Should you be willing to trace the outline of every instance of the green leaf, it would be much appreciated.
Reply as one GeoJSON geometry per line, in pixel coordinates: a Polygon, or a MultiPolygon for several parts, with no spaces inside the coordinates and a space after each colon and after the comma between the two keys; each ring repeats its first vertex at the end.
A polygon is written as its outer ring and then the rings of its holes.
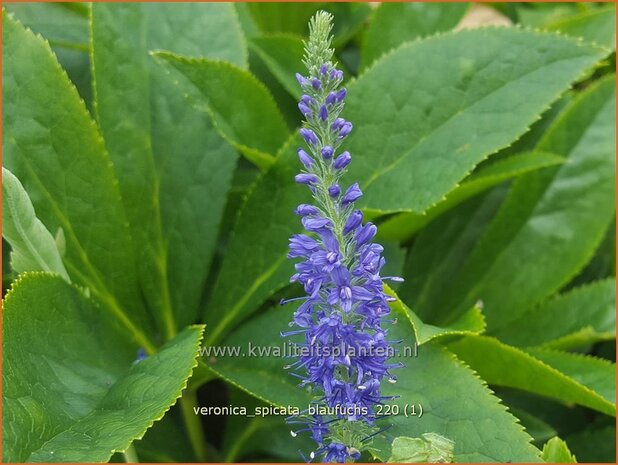
{"type": "Polygon", "coordinates": [[[366,33],[361,51],[362,55],[362,68],[365,68],[382,55],[408,41],[436,33],[453,29],[460,21],[470,6],[466,3],[417,3],[383,3],[378,6],[373,14],[371,21],[366,33]]]}
{"type": "Polygon", "coordinates": [[[229,63],[205,59],[189,58],[165,52],[157,52],[157,57],[161,58],[183,74],[194,84],[208,104],[208,110],[221,134],[251,161],[263,169],[271,165],[274,160],[273,156],[289,134],[282,116],[267,89],[251,74],[229,63]]]}
{"type": "Polygon", "coordinates": [[[134,362],[138,347],[119,331],[118,324],[79,291],[58,276],[39,273],[27,273],[18,280],[4,301],[3,328],[3,460],[9,462],[106,462],[115,451],[123,452],[169,409],[180,395],[194,366],[203,327],[189,327],[154,354],[139,362],[134,362]]]}
{"type": "MultiPolygon", "coordinates": [[[[579,95],[557,119],[539,143],[537,148],[565,155],[568,160],[559,167],[538,171],[521,177],[514,183],[505,202],[458,272],[450,277],[452,283],[448,293],[436,294],[432,300],[422,302],[423,310],[434,312],[443,321],[464,310],[479,299],[483,301],[489,332],[505,327],[517,318],[531,306],[553,294],[572,279],[592,256],[614,216],[615,176],[615,120],[614,77],[610,76],[579,95]]],[[[416,302],[415,309],[422,305],[416,302]]]]}
{"type": "Polygon", "coordinates": [[[241,208],[224,257],[222,265],[211,296],[206,305],[204,320],[210,329],[207,336],[207,343],[213,343],[221,339],[231,328],[263,302],[266,298],[289,282],[289,278],[294,272],[292,261],[287,259],[287,242],[290,235],[301,228],[292,210],[300,203],[310,201],[310,193],[293,182],[294,176],[297,172],[298,159],[292,155],[293,147],[300,143],[299,136],[292,136],[281,150],[276,163],[256,181],[241,208]]]}
{"type": "Polygon", "coordinates": [[[566,443],[558,437],[554,437],[545,444],[542,451],[542,459],[548,463],[578,463],[574,455],[572,455],[566,443]]]}
{"type": "Polygon", "coordinates": [[[602,7],[589,9],[585,11],[563,16],[558,19],[547,21],[541,27],[550,31],[558,31],[574,37],[580,37],[587,41],[596,43],[605,47],[611,50],[615,50],[616,34],[616,12],[614,4],[602,7]]]}
{"type": "Polygon", "coordinates": [[[151,49],[166,48],[175,52],[201,55],[246,66],[247,53],[232,4],[192,4],[174,5],[158,4],[94,4],[92,16],[93,40],[92,57],[94,71],[98,119],[117,171],[134,241],[139,250],[140,278],[148,302],[168,338],[178,329],[194,321],[213,253],[225,199],[236,160],[236,153],[217,133],[207,115],[187,103],[186,97],[199,98],[191,84],[178,74],[172,76],[160,67],[149,54],[151,49]]]}
{"type": "MultiPolygon", "coordinates": [[[[486,325],[479,305],[474,306],[457,320],[447,327],[439,327],[425,323],[399,298],[390,305],[397,310],[400,314],[405,315],[411,324],[417,344],[421,345],[432,340],[446,336],[455,335],[480,334],[484,332],[486,325]]],[[[386,292],[392,296],[397,297],[395,293],[386,285],[386,292]]]]}
{"type": "Polygon", "coordinates": [[[84,4],[22,2],[24,3],[12,3],[4,5],[6,11],[14,15],[22,24],[45,37],[52,46],[62,46],[86,51],[88,46],[88,7],[84,4]]]}
{"type": "Polygon", "coordinates": [[[11,244],[11,268],[18,273],[29,271],[46,271],[59,274],[68,281],[69,279],[56,243],[53,237],[42,222],[37,218],[34,209],[28,195],[19,181],[10,171],[2,167],[2,235],[11,244]]]}
{"type": "Polygon", "coordinates": [[[607,396],[609,383],[615,383],[615,365],[608,363],[602,363],[598,360],[565,353],[553,353],[536,350],[529,353],[514,347],[506,345],[491,337],[479,336],[469,336],[448,345],[449,349],[454,351],[456,355],[478,372],[481,377],[490,384],[516,388],[553,398],[569,403],[574,403],[585,406],[609,415],[615,415],[615,400],[607,396]],[[565,360],[573,364],[572,370],[566,365],[565,360]]]}
{"type": "MultiPolygon", "coordinates": [[[[374,443],[379,450],[377,457],[384,461],[390,457],[390,446],[394,438],[400,436],[416,437],[429,431],[446,436],[455,443],[455,462],[510,461],[539,462],[538,451],[529,444],[530,438],[475,374],[442,347],[432,344],[421,346],[417,357],[395,357],[392,362],[403,361],[407,367],[397,370],[398,383],[384,383],[382,394],[402,396],[394,402],[401,407],[400,414],[386,418],[380,426],[393,425],[382,437],[378,437],[374,443]],[[423,405],[423,417],[404,416],[403,409],[405,404],[423,405]]],[[[281,338],[279,332],[288,329],[292,309],[278,307],[247,322],[224,340],[221,346],[238,347],[246,355],[210,357],[210,366],[226,380],[257,398],[274,405],[306,407],[312,397],[307,391],[298,387],[297,382],[283,367],[289,360],[282,351],[288,341],[281,338]],[[270,356],[249,356],[249,344],[254,347],[281,347],[279,355],[271,349],[270,356]]],[[[413,333],[404,316],[400,315],[400,323],[389,327],[389,338],[404,340],[406,345],[415,342],[413,333]]],[[[404,348],[398,347],[405,356],[404,348]]]]}
{"type": "Polygon", "coordinates": [[[278,308],[245,323],[230,335],[218,347],[204,343],[204,360],[209,368],[225,380],[251,395],[269,404],[281,406],[294,406],[306,409],[313,397],[307,390],[298,387],[298,380],[290,375],[283,367],[290,361],[283,356],[290,355],[289,341],[280,336],[281,331],[289,330],[288,321],[292,320],[288,311],[278,308]],[[239,348],[238,353],[219,355],[213,349],[222,347],[239,348]]]}
{"type": "Polygon", "coordinates": [[[453,460],[453,455],[454,443],[449,439],[434,433],[423,433],[420,438],[398,437],[394,439],[391,448],[393,452],[387,463],[451,463],[453,460]]]}
{"type": "Polygon", "coordinates": [[[504,199],[507,186],[502,185],[465,202],[441,216],[420,231],[409,250],[403,276],[405,280],[398,289],[398,296],[412,308],[426,322],[437,323],[441,318],[441,313],[435,311],[432,303],[441,298],[446,289],[450,289],[457,274],[504,199]]]}
{"type": "Polygon", "coordinates": [[[615,364],[603,359],[576,353],[572,353],[548,349],[529,349],[528,352],[544,363],[552,367],[599,394],[610,402],[615,405],[616,401],[616,368],[615,364]]]}
{"type": "Polygon", "coordinates": [[[304,51],[304,47],[302,39],[296,36],[290,35],[273,35],[271,36],[256,37],[250,40],[250,46],[265,63],[276,78],[293,97],[298,100],[302,96],[302,91],[295,77],[295,73],[300,72],[306,68],[302,61],[304,51]]]}
{"type": "Polygon", "coordinates": [[[153,348],[147,336],[151,331],[150,317],[142,306],[132,246],[114,172],[100,135],[86,108],[45,42],[23,27],[3,11],[3,112],[11,117],[4,120],[3,164],[18,177],[29,195],[37,215],[49,231],[63,230],[66,240],[66,252],[64,263],[72,280],[82,286],[88,287],[94,296],[105,304],[127,328],[128,333],[144,347],[153,348]]]}
{"type": "Polygon", "coordinates": [[[616,306],[615,279],[611,278],[573,289],[530,309],[508,325],[495,333],[496,337],[509,344],[522,347],[539,346],[568,349],[583,345],[588,345],[603,340],[615,338],[616,316],[615,312],[616,306]]]}
{"type": "MultiPolygon", "coordinates": [[[[350,166],[349,177],[359,182],[365,194],[361,202],[362,207],[386,212],[409,211],[421,213],[437,203],[463,179],[475,166],[489,155],[511,143],[525,132],[530,124],[579,76],[603,56],[603,51],[563,37],[511,28],[469,30],[437,36],[402,46],[376,63],[349,88],[345,117],[354,123],[355,128],[345,146],[356,158],[350,166]]],[[[538,149],[564,155],[548,145],[538,149]]]]}
{"type": "Polygon", "coordinates": [[[61,65],[77,88],[80,95],[84,100],[89,109],[91,108],[92,96],[90,66],[88,54],[89,33],[88,26],[88,6],[84,3],[53,2],[48,3],[36,2],[5,3],[3,7],[25,26],[48,40],[52,49],[61,65]]]}
{"type": "MultiPolygon", "coordinates": [[[[366,209],[424,211],[448,193],[485,155],[514,140],[565,87],[600,56],[597,50],[576,45],[573,41],[551,35],[514,30],[495,30],[462,32],[429,39],[406,46],[382,60],[357,80],[348,84],[348,103],[343,116],[353,122],[355,129],[345,147],[352,152],[354,160],[346,177],[349,183],[359,181],[369,200],[361,203],[366,209]],[[476,149],[467,156],[456,147],[463,147],[466,153],[471,142],[482,141],[492,142],[488,152],[476,149]],[[380,164],[394,162],[393,157],[398,157],[398,167],[383,176],[380,164]],[[372,202],[378,189],[384,187],[385,199],[376,204],[372,202]],[[510,109],[497,115],[487,113],[489,105],[510,109]],[[524,91],[531,98],[510,100],[524,91]],[[491,47],[476,47],[477,41],[488,43],[491,47]],[[428,73],[427,69],[435,69],[438,76],[428,73]],[[491,130],[494,123],[500,124],[500,129],[491,130]],[[502,142],[494,144],[498,132],[502,142]],[[505,64],[512,58],[517,66],[505,64]],[[514,53],[527,59],[513,59],[514,53]],[[460,57],[453,61],[451,54],[460,57]]],[[[309,198],[307,192],[292,181],[300,165],[292,152],[299,139],[294,136],[280,151],[276,162],[250,192],[239,214],[206,315],[207,322],[213,330],[208,334],[211,343],[286,283],[294,270],[286,258],[288,237],[300,229],[297,218],[289,212],[300,202],[309,198]]]]}
{"type": "Polygon", "coordinates": [[[435,218],[466,200],[500,183],[535,170],[557,165],[563,162],[562,158],[556,155],[542,152],[530,152],[509,157],[492,164],[471,175],[460,185],[447,194],[444,200],[432,207],[422,214],[414,213],[403,213],[390,218],[379,225],[379,238],[399,241],[403,241],[407,239],[435,218]]]}

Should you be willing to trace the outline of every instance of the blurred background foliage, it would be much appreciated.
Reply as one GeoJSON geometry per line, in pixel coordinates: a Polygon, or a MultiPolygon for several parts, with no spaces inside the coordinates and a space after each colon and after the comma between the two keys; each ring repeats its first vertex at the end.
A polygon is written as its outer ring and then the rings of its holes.
{"type": "MultiPolygon", "coordinates": [[[[490,166],[499,160],[532,147],[573,96],[615,69],[615,5],[607,3],[507,3],[492,2],[483,4],[449,3],[368,4],[364,3],[237,3],[234,7],[247,41],[249,70],[266,86],[274,98],[290,131],[299,125],[299,117],[296,102],[300,92],[292,76],[301,68],[302,40],[306,38],[308,18],[319,9],[330,11],[335,17],[334,43],[338,58],[349,79],[359,75],[384,53],[404,42],[448,31],[485,26],[516,26],[554,31],[596,43],[608,49],[607,57],[593,72],[578,81],[573,92],[565,94],[542,116],[522,138],[481,164],[476,170],[490,166]]],[[[580,462],[613,462],[615,458],[615,419],[586,407],[548,399],[521,389],[496,386],[491,387],[524,425],[539,448],[555,434],[563,438],[580,462]]],[[[511,181],[507,179],[486,192],[463,202],[460,206],[420,226],[413,226],[402,214],[386,215],[375,214],[382,240],[386,242],[389,273],[423,277],[427,269],[418,269],[415,260],[431,260],[418,252],[442,254],[455,243],[456,237],[441,237],[442,231],[462,231],[468,219],[487,210],[483,217],[486,224],[503,200],[511,181]]],[[[25,25],[48,40],[54,52],[88,107],[92,111],[91,63],[89,57],[89,5],[77,3],[7,3],[3,6],[25,25]]],[[[278,418],[256,419],[220,418],[203,422],[211,458],[223,461],[296,461],[298,448],[307,449],[297,440],[292,444],[285,424],[278,418]]],[[[193,461],[191,447],[184,432],[179,411],[176,406],[162,421],[157,422],[137,446],[142,461],[193,461]]],[[[236,167],[220,230],[215,257],[209,275],[214,276],[220,267],[237,213],[243,199],[261,172],[258,166],[240,156],[236,167]]],[[[612,224],[585,267],[564,287],[562,291],[615,277],[615,228],[612,224]]],[[[260,401],[231,385],[219,380],[212,380],[199,388],[200,405],[261,405],[260,401]]],[[[575,347],[575,352],[590,354],[615,362],[615,332],[611,336],[575,347]]],[[[432,322],[431,309],[416,301],[414,278],[398,290],[401,297],[422,317],[432,322]]],[[[3,240],[3,292],[7,290],[14,276],[8,261],[9,245],[3,240]]],[[[261,313],[291,291],[286,287],[260,306],[261,313]]],[[[203,294],[207,295],[215,282],[210,279],[203,294]]],[[[481,232],[467,231],[475,237],[481,232]]]]}

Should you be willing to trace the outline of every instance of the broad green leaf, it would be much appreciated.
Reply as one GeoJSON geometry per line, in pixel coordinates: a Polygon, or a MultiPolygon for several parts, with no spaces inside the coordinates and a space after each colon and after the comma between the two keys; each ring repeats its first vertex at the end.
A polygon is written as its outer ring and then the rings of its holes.
{"type": "Polygon", "coordinates": [[[51,3],[21,2],[19,3],[9,3],[4,6],[9,13],[14,14],[19,21],[25,26],[42,35],[49,41],[51,46],[62,46],[86,51],[88,46],[88,8],[86,4],[72,3],[51,3]]]}
{"type": "MultiPolygon", "coordinates": [[[[450,277],[452,283],[448,293],[436,294],[433,299],[422,303],[423,310],[435,312],[444,320],[464,310],[479,299],[483,301],[489,332],[505,327],[532,306],[551,295],[567,283],[580,271],[599,245],[614,215],[615,177],[615,118],[614,79],[611,75],[579,95],[556,120],[538,144],[538,149],[562,154],[568,159],[560,167],[541,170],[518,178],[513,185],[503,205],[458,272],[450,277]]],[[[415,311],[420,306],[418,302],[414,305],[415,311]]]]}
{"type": "MultiPolygon", "coordinates": [[[[348,85],[348,104],[342,116],[353,122],[355,129],[344,146],[355,158],[345,179],[349,183],[359,181],[369,200],[359,204],[372,209],[422,212],[447,194],[483,157],[515,139],[569,83],[601,56],[595,49],[587,48],[565,38],[517,30],[488,30],[440,36],[405,46],[378,63],[369,71],[348,85]],[[381,163],[394,167],[395,157],[398,161],[397,168],[382,176],[381,163]],[[377,190],[383,188],[385,197],[375,204],[377,190]],[[497,114],[488,106],[510,109],[497,114]],[[481,48],[474,46],[478,40],[491,45],[481,48]],[[528,99],[515,98],[525,91],[528,99]],[[488,142],[481,151],[480,141],[488,142]],[[435,77],[427,69],[436,69],[435,77]],[[499,129],[493,130],[493,124],[499,124],[499,129]]],[[[309,199],[306,190],[294,183],[293,176],[300,169],[292,148],[298,144],[298,137],[282,148],[275,164],[256,184],[240,211],[207,312],[211,342],[287,282],[293,268],[286,258],[288,237],[299,229],[298,220],[290,212],[300,201],[309,199]]]]}
{"type": "Polygon", "coordinates": [[[616,368],[615,364],[603,359],[576,353],[572,353],[548,349],[529,349],[528,352],[544,363],[552,367],[565,374],[579,383],[591,389],[615,405],[616,401],[616,368]]]}
{"type": "Polygon", "coordinates": [[[300,99],[302,92],[300,87],[295,77],[295,73],[304,71],[305,67],[302,61],[304,50],[303,42],[301,38],[293,35],[273,35],[252,38],[250,42],[250,46],[266,64],[272,73],[292,96],[297,99],[300,99]]]}
{"type": "Polygon", "coordinates": [[[160,67],[149,54],[150,50],[164,48],[177,52],[231,61],[241,66],[245,65],[247,52],[232,5],[222,4],[194,4],[172,5],[158,4],[94,4],[92,14],[94,71],[98,119],[116,168],[136,247],[140,250],[140,274],[145,296],[168,337],[177,329],[194,321],[212,256],[227,192],[236,160],[235,153],[216,132],[208,116],[188,104],[185,97],[197,98],[192,85],[178,75],[172,76],[160,67]]]}
{"type": "Polygon", "coordinates": [[[441,312],[437,312],[431,303],[441,298],[446,289],[450,289],[454,279],[480,237],[503,201],[506,191],[506,186],[502,185],[467,201],[441,216],[420,231],[409,250],[403,276],[405,280],[398,289],[398,296],[412,308],[426,322],[436,323],[444,320],[441,312]]]}
{"type": "Polygon", "coordinates": [[[288,323],[291,319],[290,311],[286,307],[275,309],[247,322],[227,337],[220,345],[214,346],[204,343],[203,360],[209,368],[228,382],[266,403],[281,406],[291,406],[306,408],[314,397],[306,390],[298,387],[298,380],[290,375],[283,367],[290,362],[284,355],[290,355],[289,340],[280,336],[281,331],[289,330],[288,323]],[[214,350],[227,347],[234,348],[239,353],[218,355],[214,350]]]}
{"type": "Polygon", "coordinates": [[[569,403],[574,403],[585,406],[609,415],[615,415],[615,400],[608,397],[608,384],[615,381],[615,366],[609,363],[601,365],[598,360],[583,358],[574,354],[562,353],[555,354],[538,350],[528,353],[520,349],[504,344],[493,338],[482,336],[469,336],[448,345],[449,349],[454,351],[456,355],[478,372],[481,377],[490,384],[516,388],[529,391],[569,403]],[[565,358],[573,365],[573,373],[569,370],[564,373],[560,370],[566,367],[565,358]]]}
{"type": "Polygon", "coordinates": [[[27,193],[19,181],[10,171],[2,167],[2,235],[11,245],[11,268],[18,273],[29,271],[45,271],[59,274],[68,281],[69,279],[56,243],[53,237],[42,222],[38,219],[27,193]]]}
{"type": "Polygon", "coordinates": [[[77,88],[80,95],[90,110],[92,99],[91,77],[88,53],[89,36],[88,23],[88,7],[86,3],[46,2],[12,2],[3,4],[3,7],[25,26],[47,39],[60,64],[77,88]]]}
{"type": "Polygon", "coordinates": [[[454,443],[449,439],[434,433],[423,433],[420,438],[398,437],[394,439],[391,447],[392,451],[392,455],[387,462],[392,463],[451,463],[453,460],[453,455],[454,443]]]}
{"type": "Polygon", "coordinates": [[[293,209],[301,202],[310,200],[309,192],[292,181],[298,169],[298,160],[293,154],[293,147],[300,145],[299,136],[292,136],[281,150],[276,163],[264,174],[254,184],[240,210],[211,296],[206,305],[204,319],[209,328],[206,341],[210,343],[217,341],[236,324],[264,301],[270,295],[287,284],[294,270],[292,261],[287,259],[287,240],[292,233],[300,230],[298,219],[293,213],[293,209]]]}
{"type": "MultiPolygon", "coordinates": [[[[601,50],[564,37],[512,28],[466,30],[434,37],[404,45],[377,62],[349,88],[345,117],[356,125],[345,146],[356,158],[350,166],[349,177],[359,182],[365,194],[361,202],[362,207],[386,212],[409,211],[421,213],[437,203],[463,179],[481,160],[519,138],[534,120],[577,78],[604,55],[601,50]]],[[[549,146],[538,148],[563,155],[549,146]]]]}
{"type": "Polygon", "coordinates": [[[592,428],[576,433],[566,437],[566,441],[570,449],[582,463],[614,463],[616,460],[616,426],[608,426],[603,428],[592,428]]]}
{"type": "Polygon", "coordinates": [[[126,218],[113,169],[99,132],[74,88],[52,54],[47,44],[3,12],[3,115],[11,115],[4,119],[3,164],[17,176],[30,196],[37,216],[49,231],[63,230],[66,240],[66,253],[64,263],[72,280],[80,285],[88,287],[94,296],[106,305],[126,327],[128,332],[145,347],[153,348],[147,337],[151,327],[150,318],[142,305],[133,252],[126,223],[126,218]]]}
{"type": "MultiPolygon", "coordinates": [[[[444,349],[434,344],[426,344],[421,347],[417,357],[404,357],[393,359],[405,363],[407,367],[397,370],[398,383],[384,383],[383,395],[400,395],[396,402],[402,410],[405,404],[422,404],[423,417],[407,417],[402,413],[384,420],[380,426],[393,425],[383,436],[379,436],[375,444],[379,449],[378,458],[384,461],[390,457],[390,446],[394,438],[400,436],[415,437],[430,431],[444,436],[455,442],[455,462],[511,461],[539,462],[538,451],[529,444],[530,438],[475,374],[444,349]]],[[[244,324],[224,341],[222,346],[239,347],[245,355],[210,358],[210,366],[229,382],[268,403],[281,406],[306,406],[311,399],[311,394],[297,386],[297,381],[283,367],[290,359],[275,356],[275,351],[269,356],[249,356],[249,347],[283,348],[288,341],[281,338],[278,332],[289,329],[287,322],[291,319],[291,309],[284,307],[272,310],[244,324]]],[[[400,314],[399,323],[388,328],[391,339],[404,339],[406,346],[414,342],[414,335],[404,316],[400,314]]]]}
{"type": "Polygon", "coordinates": [[[615,279],[611,278],[573,289],[530,309],[508,325],[496,332],[495,336],[506,343],[522,347],[539,346],[559,348],[571,348],[596,342],[603,340],[615,338],[616,314],[615,279]]]}
{"type": "Polygon", "coordinates": [[[263,169],[271,165],[274,160],[273,155],[283,143],[288,135],[288,131],[282,116],[267,89],[252,75],[244,70],[226,62],[184,57],[160,51],[157,55],[183,74],[194,84],[208,104],[207,109],[221,134],[250,160],[263,169]]]}
{"type": "Polygon", "coordinates": [[[116,321],[107,317],[106,312],[59,276],[39,273],[26,273],[18,280],[4,301],[3,328],[3,461],[11,462],[106,462],[115,451],[123,452],[167,411],[180,395],[194,366],[203,327],[195,326],[188,328],[154,354],[139,362],[135,362],[138,346],[125,338],[116,321]]]}
{"type": "MultiPolygon", "coordinates": [[[[476,305],[454,322],[447,327],[439,327],[429,324],[424,323],[405,303],[398,298],[391,306],[400,314],[406,316],[412,326],[413,332],[419,346],[434,339],[452,335],[480,334],[484,332],[485,328],[485,321],[480,306],[476,305]]],[[[397,297],[395,293],[386,285],[386,292],[392,296],[397,297]]]]}
{"type": "Polygon", "coordinates": [[[539,27],[552,31],[558,31],[571,36],[580,37],[589,42],[593,42],[613,50],[615,49],[616,35],[616,11],[614,5],[609,5],[597,8],[591,8],[585,11],[563,16],[558,19],[548,21],[539,27]]]}
{"type": "Polygon", "coordinates": [[[469,198],[482,192],[500,183],[532,171],[562,163],[563,159],[557,155],[540,152],[529,152],[504,159],[492,164],[467,178],[464,182],[446,195],[445,199],[421,214],[415,213],[403,213],[393,217],[380,224],[379,238],[402,241],[407,239],[435,218],[469,198]]]}
{"type": "Polygon", "coordinates": [[[569,290],[583,285],[587,285],[593,282],[607,279],[616,276],[616,221],[611,221],[609,226],[606,231],[603,239],[592,258],[575,278],[570,282],[565,290],[569,290]]]}
{"type": "Polygon", "coordinates": [[[566,443],[561,439],[557,437],[554,437],[545,444],[542,450],[542,459],[548,463],[577,463],[575,456],[570,451],[566,443]]]}
{"type": "Polygon", "coordinates": [[[409,3],[383,3],[378,6],[372,16],[370,24],[366,32],[362,48],[362,68],[369,66],[382,55],[406,42],[421,37],[453,29],[460,21],[470,6],[466,3],[429,3],[411,2],[409,3]]]}

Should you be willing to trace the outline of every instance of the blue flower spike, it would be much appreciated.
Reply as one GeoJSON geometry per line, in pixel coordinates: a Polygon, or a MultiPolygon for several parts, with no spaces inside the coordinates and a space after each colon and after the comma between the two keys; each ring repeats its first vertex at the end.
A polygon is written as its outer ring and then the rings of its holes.
{"type": "Polygon", "coordinates": [[[304,93],[298,106],[305,119],[300,134],[308,146],[297,151],[303,169],[295,178],[298,183],[309,185],[315,205],[302,204],[295,210],[308,234],[295,234],[290,240],[289,258],[301,258],[290,281],[302,284],[306,296],[281,302],[301,301],[289,326],[297,327],[281,336],[303,338],[298,344],[300,357],[286,368],[316,395],[316,401],[300,415],[288,418],[288,423],[301,426],[291,430],[291,437],[307,432],[316,441],[316,449],[303,456],[305,460],[342,463],[358,460],[362,452],[371,449],[371,439],[382,431],[376,425],[376,406],[393,398],[380,395],[382,381],[396,382],[391,370],[402,365],[387,362],[393,354],[391,342],[387,340],[387,330],[382,327],[383,319],[389,312],[390,297],[385,294],[380,270],[384,266],[383,247],[372,241],[378,229],[369,222],[363,224],[363,213],[353,205],[363,194],[357,182],[342,188],[340,180],[352,159],[350,152],[338,150],[354,126],[340,116],[348,90],[340,87],[344,74],[336,68],[331,47],[332,16],[320,10],[309,22],[310,35],[305,47],[304,63],[308,71],[307,77],[297,73],[296,77],[304,93]]]}

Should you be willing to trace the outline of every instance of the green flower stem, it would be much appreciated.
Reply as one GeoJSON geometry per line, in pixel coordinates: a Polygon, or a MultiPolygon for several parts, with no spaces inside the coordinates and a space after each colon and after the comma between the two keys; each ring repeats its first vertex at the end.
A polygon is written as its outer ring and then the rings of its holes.
{"type": "Polygon", "coordinates": [[[127,463],[139,463],[139,459],[137,453],[133,444],[131,444],[123,453],[124,457],[124,461],[127,463]]]}

